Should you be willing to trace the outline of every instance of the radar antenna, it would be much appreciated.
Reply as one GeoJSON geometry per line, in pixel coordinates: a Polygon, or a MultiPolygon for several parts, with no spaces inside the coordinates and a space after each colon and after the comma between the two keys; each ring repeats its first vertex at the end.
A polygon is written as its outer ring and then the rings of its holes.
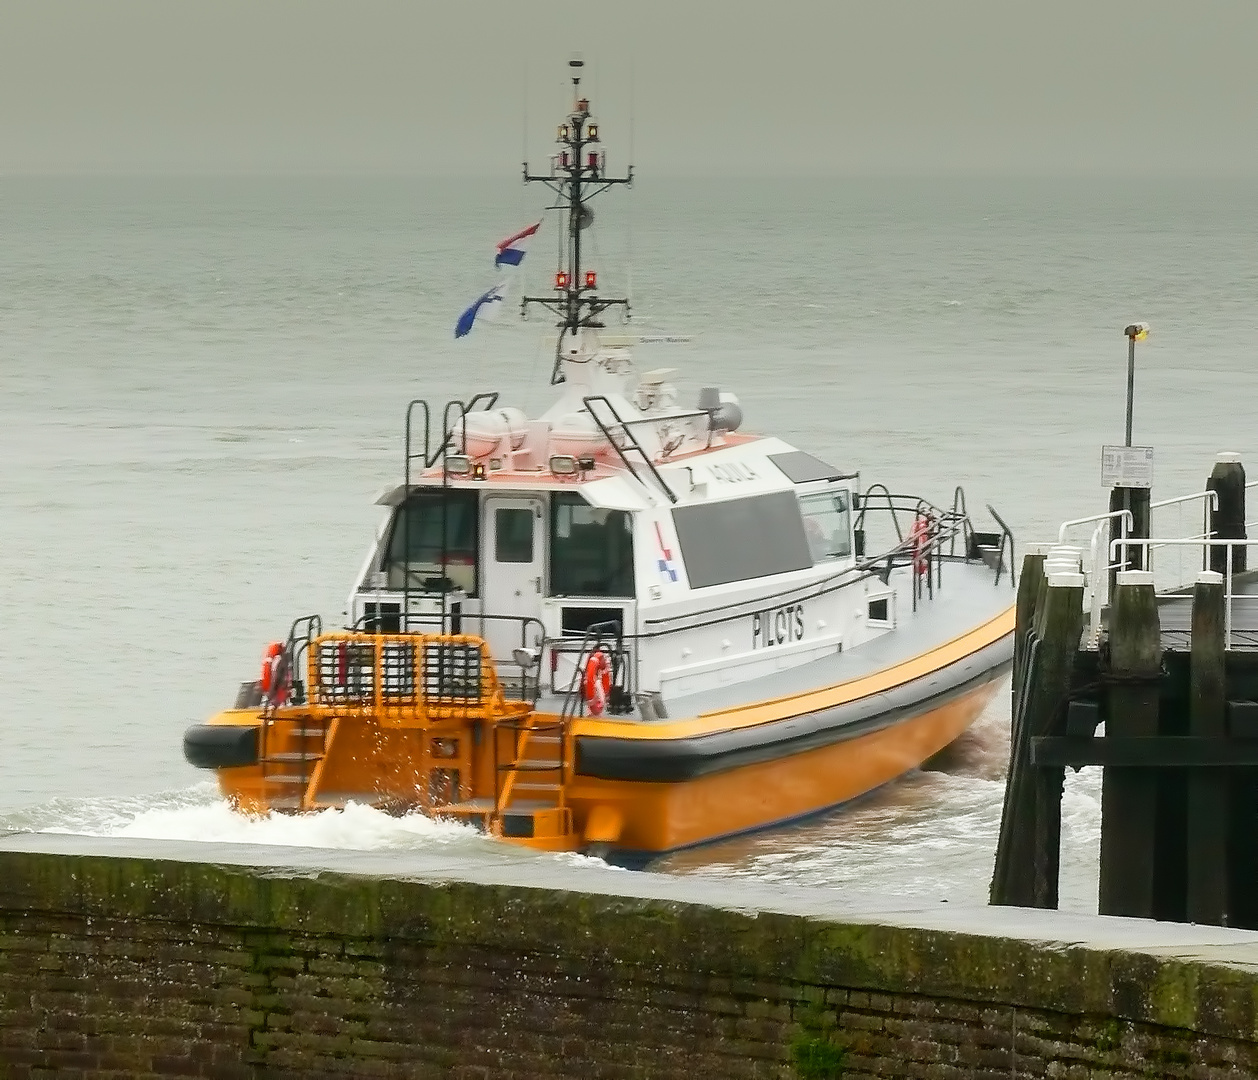
{"type": "MultiPolygon", "coordinates": [[[[523,164],[524,183],[542,183],[555,194],[555,203],[547,209],[559,211],[562,231],[559,262],[554,278],[553,296],[524,296],[520,302],[523,315],[531,305],[539,305],[557,315],[561,344],[565,333],[575,335],[582,327],[602,327],[601,313],[618,305],[629,315],[629,299],[599,296],[596,270],[582,266],[581,232],[594,221],[589,201],[614,186],[633,183],[632,164],[622,178],[606,175],[606,153],[602,150],[598,124],[592,116],[588,99],[581,96],[580,84],[584,62],[578,58],[569,61],[573,88],[573,108],[565,120],[558,125],[555,152],[551,155],[549,174],[531,174],[527,160],[523,164]]],[[[558,344],[551,379],[552,385],[563,381],[558,344]]]]}

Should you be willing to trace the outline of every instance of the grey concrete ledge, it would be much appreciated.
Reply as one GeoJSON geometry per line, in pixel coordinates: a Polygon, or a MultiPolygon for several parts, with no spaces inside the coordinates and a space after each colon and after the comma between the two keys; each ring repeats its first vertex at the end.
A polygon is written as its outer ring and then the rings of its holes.
{"type": "Polygon", "coordinates": [[[705,971],[790,982],[930,995],[1084,1015],[1101,1015],[1251,1041],[1258,1035],[1258,932],[1024,909],[927,905],[866,893],[698,876],[675,877],[570,863],[490,844],[473,858],[447,859],[436,853],[374,852],[15,833],[0,839],[0,920],[34,912],[138,921],[181,920],[216,925],[532,952],[559,952],[662,971],[701,966],[705,971]]]}

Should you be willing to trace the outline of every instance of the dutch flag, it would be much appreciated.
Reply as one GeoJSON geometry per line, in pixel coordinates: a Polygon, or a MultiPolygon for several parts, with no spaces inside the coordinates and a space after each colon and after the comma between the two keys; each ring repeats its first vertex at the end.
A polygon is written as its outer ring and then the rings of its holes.
{"type": "Polygon", "coordinates": [[[456,325],[455,332],[455,337],[460,338],[467,335],[472,328],[476,318],[483,308],[489,308],[504,301],[506,286],[506,281],[499,283],[483,294],[467,309],[461,315],[456,325]]]}
{"type": "Polygon", "coordinates": [[[498,244],[495,262],[496,267],[520,265],[525,255],[528,241],[538,230],[543,222],[539,222],[505,239],[498,244]]]}

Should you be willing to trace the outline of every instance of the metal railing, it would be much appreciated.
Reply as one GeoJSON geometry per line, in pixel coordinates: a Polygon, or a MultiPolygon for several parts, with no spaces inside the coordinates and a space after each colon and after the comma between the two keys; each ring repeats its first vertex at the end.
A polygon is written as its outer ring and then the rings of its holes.
{"type": "Polygon", "coordinates": [[[521,703],[509,706],[484,639],[470,635],[372,634],[341,632],[319,636],[311,644],[308,656],[307,707],[315,714],[373,717],[388,725],[421,726],[434,721],[502,718],[522,708],[521,703]]]}
{"type": "Polygon", "coordinates": [[[859,508],[853,523],[854,533],[858,539],[857,571],[873,570],[887,581],[893,568],[910,565],[915,568],[913,596],[915,610],[918,599],[933,596],[934,589],[942,586],[943,566],[948,561],[972,561],[986,551],[994,556],[995,581],[998,585],[1007,564],[1013,579],[1012,558],[1014,548],[1012,532],[989,504],[988,509],[999,528],[997,532],[983,533],[975,530],[965,506],[965,497],[962,488],[955,489],[952,509],[941,508],[918,496],[893,493],[884,484],[872,484],[859,498],[859,508]],[[867,520],[870,513],[885,514],[895,535],[889,546],[874,555],[867,551],[867,520]],[[956,543],[960,538],[965,554],[956,555],[956,543]],[[1007,551],[1011,563],[1006,564],[1007,551]]]}
{"type": "MultiPolygon", "coordinates": [[[[1150,550],[1155,547],[1201,547],[1206,558],[1215,549],[1221,548],[1226,550],[1223,578],[1225,605],[1225,649],[1233,646],[1234,608],[1237,601],[1258,602],[1258,593],[1237,592],[1234,587],[1235,581],[1235,550],[1258,544],[1258,540],[1244,538],[1230,539],[1208,538],[1128,538],[1113,541],[1110,546],[1110,558],[1116,558],[1118,544],[1124,544],[1130,547],[1140,547],[1150,550]]],[[[1183,589],[1155,593],[1161,599],[1184,597],[1183,589]]]]}
{"type": "Polygon", "coordinates": [[[1085,609],[1089,612],[1087,640],[1093,644],[1099,639],[1105,607],[1110,603],[1111,574],[1132,568],[1131,549],[1138,548],[1144,552],[1143,568],[1162,575],[1158,596],[1165,597],[1176,595],[1191,583],[1180,558],[1175,576],[1168,579],[1162,566],[1156,565],[1154,552],[1164,548],[1182,552],[1201,546],[1202,560],[1193,570],[1209,565],[1209,543],[1215,539],[1213,515],[1218,510],[1218,494],[1213,490],[1204,490],[1153,502],[1149,506],[1151,520],[1155,511],[1176,508],[1183,527],[1183,510],[1199,501],[1202,505],[1202,527],[1200,532],[1149,538],[1133,538],[1135,523],[1131,509],[1121,509],[1069,520],[1059,526],[1055,551],[1059,559],[1077,559],[1077,567],[1085,576],[1085,609]],[[1086,548],[1068,546],[1070,531],[1084,525],[1095,525],[1086,548]],[[1110,535],[1116,521],[1120,530],[1117,538],[1110,535]]]}
{"type": "Polygon", "coordinates": [[[613,696],[619,692],[628,695],[628,689],[624,684],[627,660],[621,623],[617,620],[591,624],[586,628],[578,650],[572,676],[564,693],[564,701],[561,713],[561,722],[565,723],[576,715],[584,715],[585,699],[582,681],[586,664],[594,652],[601,650],[607,652],[611,668],[611,681],[612,693],[609,697],[608,706],[609,713],[622,711],[622,702],[613,696]]]}
{"type": "Polygon", "coordinates": [[[627,455],[631,452],[637,453],[657,485],[672,504],[677,504],[678,498],[666,482],[649,454],[634,435],[626,421],[622,419],[612,402],[604,395],[588,395],[582,399],[587,411],[611,447],[616,452],[627,471],[642,482],[642,476],[627,455]],[[598,414],[597,405],[603,405],[611,415],[610,423],[598,414]]]}
{"type": "MultiPolygon", "coordinates": [[[[502,683],[507,698],[536,702],[541,692],[540,658],[547,642],[545,627],[541,619],[531,616],[507,614],[455,611],[448,609],[444,612],[367,612],[347,628],[350,633],[371,634],[448,636],[462,634],[468,623],[477,624],[483,638],[486,624],[519,624],[519,650],[537,650],[537,662],[529,665],[522,664],[513,654],[509,659],[520,668],[519,695],[511,693],[508,683],[502,683]]],[[[504,679],[500,671],[500,683],[504,679]]],[[[505,661],[499,657],[499,664],[505,661]]]]}

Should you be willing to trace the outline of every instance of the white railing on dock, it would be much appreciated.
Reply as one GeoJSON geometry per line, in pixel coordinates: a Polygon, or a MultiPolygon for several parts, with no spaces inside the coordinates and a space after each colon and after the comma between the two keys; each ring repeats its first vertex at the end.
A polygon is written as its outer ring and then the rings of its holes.
{"type": "MultiPolygon", "coordinates": [[[[1221,548],[1226,550],[1225,567],[1223,575],[1225,606],[1225,648],[1231,648],[1233,644],[1234,608],[1238,601],[1258,602],[1258,593],[1237,593],[1234,589],[1234,575],[1235,549],[1258,545],[1258,540],[1206,538],[1197,537],[1183,538],[1128,538],[1111,541],[1109,552],[1111,560],[1117,559],[1119,546],[1144,548],[1147,554],[1146,561],[1151,558],[1153,548],[1170,547],[1186,548],[1201,547],[1203,554],[1203,564],[1209,566],[1209,555],[1212,550],[1221,548]]],[[[1159,599],[1186,596],[1183,585],[1176,589],[1155,593],[1159,599]]]]}
{"type": "MultiPolygon", "coordinates": [[[[1163,508],[1176,507],[1178,512],[1177,531],[1171,535],[1176,539],[1190,539],[1203,540],[1212,538],[1215,534],[1213,516],[1218,509],[1218,494],[1215,490],[1207,490],[1150,503],[1150,533],[1163,532],[1152,527],[1152,511],[1163,508]],[[1193,534],[1185,534],[1183,512],[1186,506],[1197,501],[1202,501],[1201,531],[1193,534]]],[[[1183,565],[1184,546],[1176,546],[1177,558],[1176,584],[1181,587],[1190,584],[1183,565]]],[[[1148,548],[1150,554],[1146,562],[1146,569],[1156,570],[1151,552],[1159,545],[1155,544],[1148,548]]],[[[1203,550],[1201,569],[1208,568],[1208,557],[1203,550]]]]}
{"type": "MultiPolygon", "coordinates": [[[[1046,570],[1081,570],[1085,576],[1085,607],[1089,614],[1087,640],[1092,645],[1099,638],[1103,611],[1109,602],[1111,572],[1130,569],[1130,552],[1133,547],[1145,551],[1144,569],[1156,572],[1160,596],[1172,596],[1192,585],[1198,571],[1209,566],[1209,546],[1239,545],[1247,542],[1240,540],[1215,542],[1214,514],[1218,511],[1218,493],[1213,490],[1204,490],[1150,503],[1150,532],[1163,534],[1150,539],[1130,537],[1135,525],[1131,510],[1123,509],[1066,521],[1060,526],[1056,546],[1048,549],[1046,570]],[[1087,525],[1094,526],[1086,548],[1068,544],[1069,531],[1087,525]],[[1153,529],[1152,525],[1155,513],[1174,509],[1177,523],[1170,529],[1153,529]],[[1189,532],[1184,511],[1201,502],[1200,531],[1189,532]],[[1173,550],[1177,556],[1173,567],[1155,558],[1154,552],[1164,548],[1173,550]],[[1190,568],[1184,566],[1184,551],[1200,547],[1201,560],[1193,559],[1190,568]],[[1114,522],[1118,522],[1119,536],[1111,538],[1114,522]]],[[[1229,614],[1233,599],[1254,599],[1258,597],[1234,597],[1230,574],[1226,584],[1229,614]]],[[[1258,480],[1245,486],[1258,486],[1258,480]]]]}

